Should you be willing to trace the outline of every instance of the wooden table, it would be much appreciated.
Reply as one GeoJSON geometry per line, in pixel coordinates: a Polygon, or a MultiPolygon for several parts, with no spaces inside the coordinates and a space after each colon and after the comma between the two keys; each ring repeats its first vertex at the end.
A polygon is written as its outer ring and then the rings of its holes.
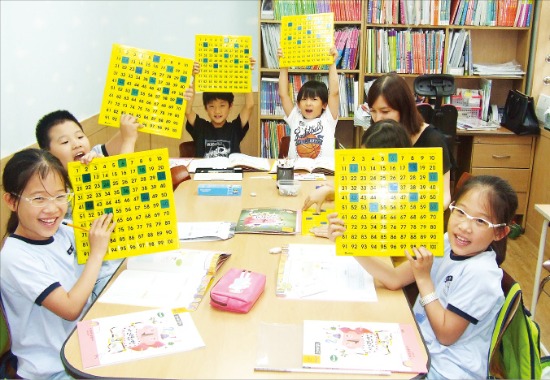
{"type": "MultiPolygon", "coordinates": [[[[333,244],[326,239],[298,235],[294,236],[239,234],[226,241],[192,243],[182,243],[181,246],[187,248],[231,251],[232,256],[223,266],[218,277],[233,267],[241,268],[264,273],[267,277],[265,291],[248,315],[215,310],[209,306],[208,295],[191,315],[207,347],[187,352],[84,370],[81,363],[80,350],[76,331],[68,338],[61,352],[62,360],[69,371],[79,378],[95,376],[106,377],[149,378],[248,379],[280,378],[285,379],[320,379],[365,378],[365,375],[345,375],[341,374],[264,372],[254,371],[256,360],[258,332],[261,322],[300,325],[304,319],[387,322],[416,324],[412,312],[402,291],[391,291],[377,286],[378,303],[285,300],[276,296],[275,291],[279,255],[267,252],[270,248],[292,243],[333,244]]],[[[178,220],[183,222],[196,221],[237,221],[242,208],[276,207],[300,209],[306,196],[319,182],[303,181],[298,197],[283,197],[278,195],[275,180],[265,173],[246,173],[242,185],[242,197],[197,196],[198,183],[192,180],[182,183],[175,191],[178,220]]],[[[96,302],[83,319],[88,319],[144,310],[134,306],[107,304],[96,302]]],[[[428,364],[428,355],[419,332],[414,330],[428,364]]],[[[412,374],[392,374],[392,378],[411,378],[412,374]]],[[[125,268],[124,263],[115,276],[125,268]]]]}
{"type": "Polygon", "coordinates": [[[533,319],[535,318],[536,307],[539,293],[539,289],[541,273],[542,269],[542,264],[544,260],[544,255],[546,240],[547,232],[550,220],[550,204],[535,204],[535,210],[539,212],[544,218],[542,225],[539,245],[537,262],[535,270],[535,276],[533,288],[533,294],[531,307],[530,311],[533,319]]]}

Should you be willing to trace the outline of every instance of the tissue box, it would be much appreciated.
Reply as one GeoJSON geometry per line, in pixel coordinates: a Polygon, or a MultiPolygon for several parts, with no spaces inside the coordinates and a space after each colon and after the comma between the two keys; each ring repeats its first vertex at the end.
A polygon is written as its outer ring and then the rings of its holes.
{"type": "Polygon", "coordinates": [[[198,195],[205,196],[241,196],[242,192],[242,185],[235,185],[213,184],[198,184],[198,195]]]}

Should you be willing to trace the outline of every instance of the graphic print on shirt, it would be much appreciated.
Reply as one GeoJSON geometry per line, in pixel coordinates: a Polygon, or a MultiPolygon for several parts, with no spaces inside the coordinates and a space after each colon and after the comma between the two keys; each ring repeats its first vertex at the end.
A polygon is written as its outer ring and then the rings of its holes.
{"type": "Polygon", "coordinates": [[[301,157],[311,158],[313,159],[320,155],[324,137],[323,133],[323,127],[320,119],[316,119],[315,124],[308,125],[303,121],[299,121],[299,126],[294,130],[297,155],[301,157]]]}
{"type": "Polygon", "coordinates": [[[447,294],[451,285],[453,280],[453,276],[451,275],[447,275],[445,279],[445,285],[444,289],[445,294],[447,294]]]}
{"type": "Polygon", "coordinates": [[[205,153],[204,158],[223,157],[228,157],[231,151],[231,144],[229,140],[210,140],[206,139],[205,142],[205,153]]]}

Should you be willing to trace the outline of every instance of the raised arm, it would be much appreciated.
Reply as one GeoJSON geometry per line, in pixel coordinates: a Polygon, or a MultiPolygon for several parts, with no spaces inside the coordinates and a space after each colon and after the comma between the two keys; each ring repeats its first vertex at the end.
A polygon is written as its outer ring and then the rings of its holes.
{"type": "MultiPolygon", "coordinates": [[[[278,89],[278,93],[281,100],[281,103],[286,116],[290,115],[291,112],[294,106],[293,100],[289,94],[289,88],[288,67],[281,67],[280,69],[278,89]]],[[[277,54],[279,59],[283,56],[283,52],[281,48],[278,48],[277,54]]]]}
{"type": "MultiPolygon", "coordinates": [[[[245,94],[245,103],[240,113],[240,117],[243,128],[247,123],[248,122],[254,106],[254,99],[253,94],[254,93],[250,92],[245,94]]],[[[253,70],[255,66],[256,62],[256,60],[254,57],[250,57],[250,62],[251,70],[253,70]]]]}
{"type": "Polygon", "coordinates": [[[90,255],[82,273],[77,281],[69,291],[60,286],[50,293],[45,299],[42,304],[46,308],[62,318],[66,320],[76,320],[80,315],[93,289],[103,262],[103,258],[107,251],[110,238],[116,224],[112,220],[113,214],[103,214],[93,222],[89,231],[90,255]]]}
{"type": "Polygon", "coordinates": [[[104,144],[109,156],[127,153],[133,153],[135,150],[135,146],[138,136],[138,130],[144,126],[138,122],[137,118],[129,114],[122,114],[120,120],[120,128],[112,138],[104,144]]]}
{"type": "Polygon", "coordinates": [[[195,93],[194,84],[195,86],[195,78],[200,72],[200,66],[199,62],[194,62],[193,69],[193,73],[192,71],[193,77],[192,82],[189,87],[185,92],[184,98],[187,102],[186,108],[185,115],[187,122],[192,126],[194,126],[197,114],[194,112],[193,108],[195,93]]]}
{"type": "Polygon", "coordinates": [[[329,93],[328,100],[328,107],[334,119],[337,119],[339,115],[340,101],[338,73],[337,75],[336,63],[338,55],[337,49],[333,46],[330,50],[330,54],[332,55],[334,60],[329,69],[328,80],[329,85],[328,88],[329,93]]]}

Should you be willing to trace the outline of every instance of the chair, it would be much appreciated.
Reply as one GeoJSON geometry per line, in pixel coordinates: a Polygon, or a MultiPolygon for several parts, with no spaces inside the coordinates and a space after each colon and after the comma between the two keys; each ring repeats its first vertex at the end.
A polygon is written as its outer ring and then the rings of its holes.
{"type": "Polygon", "coordinates": [[[171,168],[170,169],[172,180],[173,191],[174,189],[175,191],[179,184],[187,180],[191,179],[190,175],[187,169],[184,165],[179,165],[181,166],[175,166],[171,168]]]}
{"type": "Polygon", "coordinates": [[[517,379],[527,378],[532,379],[539,379],[541,375],[541,357],[539,327],[536,322],[531,319],[529,311],[525,307],[523,302],[522,291],[519,284],[507,273],[503,269],[503,276],[501,285],[505,298],[504,303],[498,315],[491,340],[488,365],[488,378],[517,379]]]}
{"type": "Polygon", "coordinates": [[[7,322],[4,311],[3,306],[0,298],[0,378],[4,379],[5,378],[10,379],[17,378],[21,378],[16,375],[17,367],[17,357],[15,357],[11,351],[11,340],[9,328],[7,322]]]}
{"type": "Polygon", "coordinates": [[[451,180],[454,180],[457,163],[455,155],[456,135],[458,112],[455,106],[448,104],[442,105],[443,97],[453,95],[455,91],[454,76],[446,74],[426,74],[415,77],[414,84],[414,92],[418,95],[434,99],[433,109],[431,104],[425,103],[418,104],[417,108],[422,115],[426,123],[432,124],[437,129],[444,135],[448,148],[451,153],[451,180]]]}
{"type": "MultiPolygon", "coordinates": [[[[548,275],[544,278],[543,278],[541,282],[540,282],[538,295],[537,299],[537,303],[540,296],[544,289],[544,287],[549,280],[550,282],[550,275],[548,275]]],[[[543,263],[542,265],[545,270],[550,271],[550,260],[548,260],[544,262],[543,263]]]]}
{"type": "Polygon", "coordinates": [[[195,145],[194,141],[188,141],[180,143],[179,147],[180,157],[194,157],[196,156],[196,152],[195,145]]]}

